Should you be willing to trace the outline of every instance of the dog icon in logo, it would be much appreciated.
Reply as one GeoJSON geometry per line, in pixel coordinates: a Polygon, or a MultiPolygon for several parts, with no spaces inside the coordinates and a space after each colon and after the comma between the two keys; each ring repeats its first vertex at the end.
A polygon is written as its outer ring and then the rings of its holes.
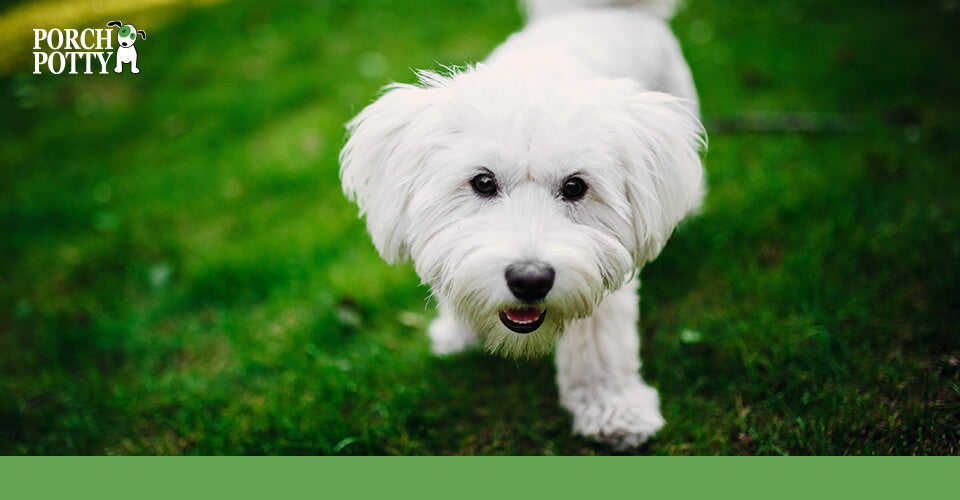
{"type": "Polygon", "coordinates": [[[116,60],[115,73],[121,73],[123,68],[123,63],[130,63],[130,71],[135,74],[141,72],[137,66],[137,52],[134,46],[138,34],[144,39],[146,39],[145,31],[136,29],[133,25],[129,24],[124,25],[121,21],[114,20],[107,23],[108,27],[120,27],[117,36],[120,47],[116,50],[116,60]]]}

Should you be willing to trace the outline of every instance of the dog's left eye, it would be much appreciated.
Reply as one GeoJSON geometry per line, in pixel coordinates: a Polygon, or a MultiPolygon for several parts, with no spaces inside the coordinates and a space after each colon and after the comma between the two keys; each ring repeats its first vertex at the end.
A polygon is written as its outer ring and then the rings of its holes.
{"type": "Polygon", "coordinates": [[[488,173],[483,173],[474,177],[471,181],[471,186],[477,194],[483,197],[491,197],[496,195],[498,186],[492,175],[488,173]]]}
{"type": "Polygon", "coordinates": [[[576,201],[581,199],[586,194],[587,186],[585,182],[580,177],[571,177],[565,181],[561,189],[561,196],[568,201],[576,201]]]}

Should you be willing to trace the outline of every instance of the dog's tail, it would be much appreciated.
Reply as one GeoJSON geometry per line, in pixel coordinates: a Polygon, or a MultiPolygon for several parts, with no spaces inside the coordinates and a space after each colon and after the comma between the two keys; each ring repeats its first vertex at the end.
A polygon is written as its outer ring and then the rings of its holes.
{"type": "Polygon", "coordinates": [[[528,21],[530,21],[556,13],[571,10],[589,8],[630,8],[643,11],[663,19],[668,19],[673,16],[680,0],[520,0],[521,8],[526,12],[528,21]]]}

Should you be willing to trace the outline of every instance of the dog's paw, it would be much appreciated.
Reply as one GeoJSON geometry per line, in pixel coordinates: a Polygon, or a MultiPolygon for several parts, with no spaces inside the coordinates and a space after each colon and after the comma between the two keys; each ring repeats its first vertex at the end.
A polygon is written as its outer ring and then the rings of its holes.
{"type": "Polygon", "coordinates": [[[573,429],[574,433],[608,445],[616,451],[622,451],[642,445],[657,433],[666,424],[659,410],[659,399],[656,389],[642,384],[638,384],[627,389],[611,393],[582,394],[574,403],[568,406],[574,417],[573,429]]]}
{"type": "Polygon", "coordinates": [[[429,327],[428,332],[431,342],[431,349],[434,354],[439,356],[457,353],[468,349],[478,344],[476,336],[466,325],[452,317],[443,315],[433,321],[429,327]]]}

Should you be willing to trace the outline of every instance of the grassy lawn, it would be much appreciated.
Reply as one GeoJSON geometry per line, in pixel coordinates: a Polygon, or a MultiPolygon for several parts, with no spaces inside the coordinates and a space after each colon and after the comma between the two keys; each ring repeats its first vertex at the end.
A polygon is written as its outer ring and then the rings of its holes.
{"type": "MultiPolygon", "coordinates": [[[[479,60],[522,23],[513,0],[451,2],[366,0],[263,2],[242,0],[185,7],[160,2],[122,17],[148,33],[138,44],[140,75],[31,75],[31,42],[9,53],[24,58],[0,80],[0,454],[607,454],[604,448],[570,435],[571,418],[558,406],[552,359],[519,363],[476,353],[441,360],[430,355],[424,327],[435,314],[411,267],[383,264],[339,186],[337,157],[345,123],[389,81],[413,81],[412,69],[479,60]]],[[[660,390],[667,427],[640,454],[960,454],[960,69],[960,10],[952,2],[691,0],[673,23],[698,83],[710,138],[707,166],[710,189],[703,214],[681,227],[659,259],[643,270],[643,376],[660,390]],[[796,112],[811,129],[799,132],[785,115],[796,112]]],[[[0,20],[22,4],[3,2],[0,20]]]]}

